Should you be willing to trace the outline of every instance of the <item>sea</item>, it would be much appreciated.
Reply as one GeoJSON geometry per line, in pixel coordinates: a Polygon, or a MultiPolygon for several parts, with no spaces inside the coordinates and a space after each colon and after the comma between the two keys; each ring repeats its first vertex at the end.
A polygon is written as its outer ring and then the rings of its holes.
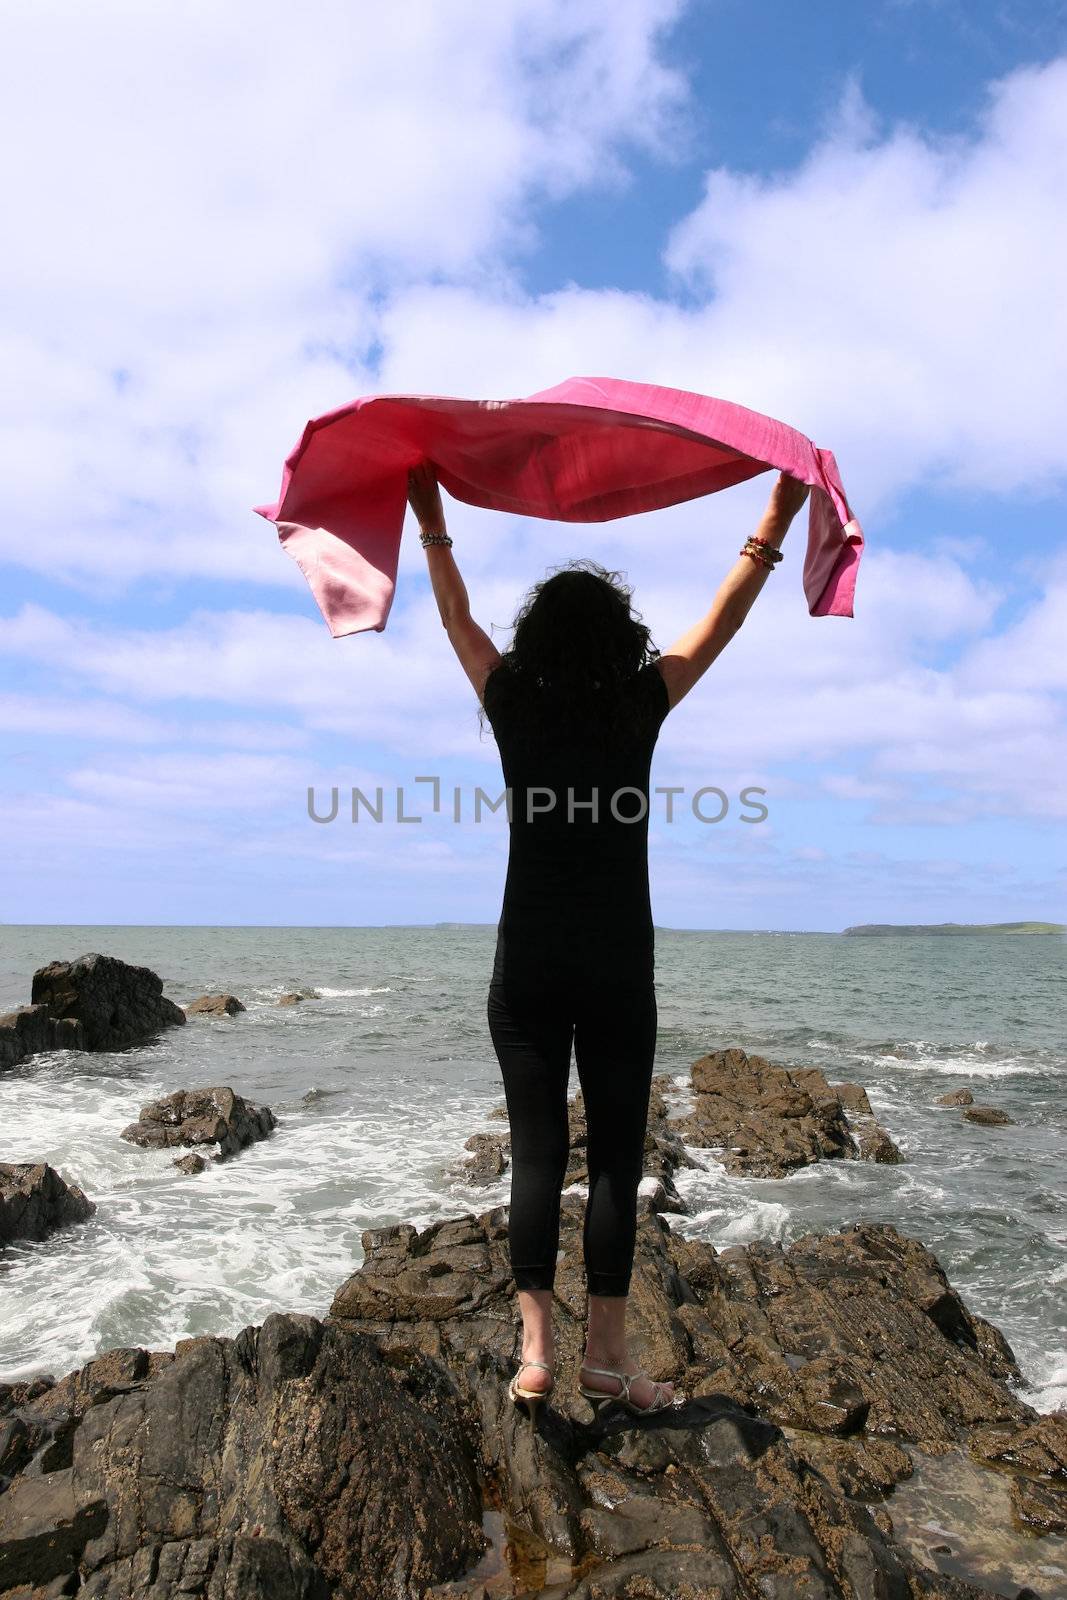
{"type": "MultiPolygon", "coordinates": [[[[507,1202],[509,1179],[473,1188],[456,1168],[471,1133],[500,1127],[490,1115],[504,1100],[485,1015],[496,928],[489,924],[402,927],[0,927],[0,1013],[27,1001],[35,968],[96,950],[155,970],[178,1004],[205,993],[233,992],[247,1008],[238,1018],[191,1019],[144,1046],[104,1055],[56,1050],[0,1073],[0,1160],[49,1162],[97,1203],[91,1221],[0,1254],[0,1380],[64,1373],[116,1345],[166,1349],[190,1335],[230,1335],[280,1309],[325,1315],[338,1287],[362,1260],[362,1231],[405,1220],[418,1224],[507,1202]],[[145,1103],[180,1088],[222,1085],[274,1110],[279,1124],[272,1137],[193,1177],[176,1170],[172,1152],[146,1152],[119,1137],[145,1103]],[[279,996],[302,989],[319,997],[281,1008],[279,996]]],[[[736,1045],[786,1066],[817,1065],[833,1080],[860,1083],[906,1159],[898,1166],[826,1161],[779,1181],[727,1177],[713,1152],[693,1151],[700,1165],[676,1178],[692,1212],[669,1225],[721,1248],[760,1239],[785,1242],[859,1221],[889,1222],[929,1246],[970,1308],[995,1323],[1012,1343],[1025,1377],[1024,1397],[1044,1411],[1067,1403],[1067,939],[1060,935],[884,936],[656,929],[657,1070],[673,1079],[672,1101],[682,1106],[690,1063],[705,1052],[736,1045]],[[1014,1119],[1007,1127],[976,1127],[936,1098],[960,1087],[1014,1119]]]]}

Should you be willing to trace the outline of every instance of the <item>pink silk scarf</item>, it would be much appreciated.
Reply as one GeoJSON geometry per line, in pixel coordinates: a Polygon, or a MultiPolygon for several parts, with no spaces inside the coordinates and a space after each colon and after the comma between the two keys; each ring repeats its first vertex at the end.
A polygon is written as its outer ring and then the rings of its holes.
{"type": "Polygon", "coordinates": [[[279,499],[252,509],[276,524],[281,544],[300,566],[333,637],[385,628],[394,596],[410,466],[431,461],[443,488],[456,500],[517,515],[572,522],[597,522],[662,508],[724,489],[775,468],[811,486],[803,585],[811,616],[853,616],[854,589],[865,538],[849,507],[833,454],[779,421],[730,402],[694,393],[611,378],[575,378],[524,399],[478,400],[429,396],[366,396],[310,421],[285,463],[279,499]]]}

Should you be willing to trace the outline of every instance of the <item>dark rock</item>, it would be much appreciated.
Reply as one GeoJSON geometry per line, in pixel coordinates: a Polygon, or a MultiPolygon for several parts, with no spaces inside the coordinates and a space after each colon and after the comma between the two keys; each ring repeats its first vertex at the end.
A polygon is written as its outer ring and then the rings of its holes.
{"type": "MultiPolygon", "coordinates": [[[[0,1498],[11,1582],[70,1583],[95,1600],[273,1600],[527,1593],[544,1599],[708,1600],[979,1600],[985,1591],[921,1566],[893,1536],[891,1516],[876,1503],[912,1471],[904,1440],[933,1452],[968,1441],[1020,1481],[1016,1514],[1050,1517],[1048,1496],[1031,1493],[1035,1471],[1058,1472],[1062,1425],[1039,1417],[1009,1387],[1018,1374],[1008,1345],[961,1302],[930,1252],[885,1224],[726,1251],[675,1236],[655,1212],[641,1210],[629,1318],[634,1355],[653,1376],[675,1380],[690,1398],[682,1407],[644,1420],[612,1407],[594,1422],[570,1381],[585,1333],[580,1200],[564,1195],[555,1305],[558,1385],[536,1429],[508,1402],[505,1385],[520,1352],[521,1328],[507,1256],[507,1209],[366,1231],[363,1264],[339,1290],[327,1323],[287,1313],[231,1339],[184,1340],[173,1354],[117,1350],[62,1380],[7,1386],[0,1408],[0,1462],[12,1485],[0,1498]],[[482,1558],[483,1497],[522,1559],[509,1590],[499,1578],[462,1580],[482,1558]],[[48,1493],[26,1511],[45,1473],[48,1493]]],[[[967,1529],[948,1529],[954,1562],[966,1568],[967,1529]]]]}
{"type": "Polygon", "coordinates": [[[968,1088],[961,1088],[942,1095],[935,1102],[938,1106],[957,1107],[969,1106],[973,1104],[973,1094],[968,1088]]]}
{"type": "Polygon", "coordinates": [[[977,1459],[1012,1470],[1060,1481],[1067,1487],[1067,1413],[1044,1414],[1033,1421],[1022,1424],[1011,1422],[976,1429],[970,1438],[970,1451],[977,1459]]]}
{"type": "Polygon", "coordinates": [[[893,1163],[903,1159],[890,1137],[873,1119],[865,1091],[855,1084],[830,1085],[820,1070],[813,1068],[782,1068],[736,1047],[707,1054],[692,1064],[693,1109],[670,1127],[687,1144],[722,1150],[725,1169],[733,1174],[778,1178],[820,1159],[867,1159],[893,1163]]]}
{"type": "Polygon", "coordinates": [[[48,1050],[63,1048],[85,1048],[84,1031],[81,1024],[74,1019],[56,1019],[44,1004],[21,1006],[11,1013],[0,1016],[0,1070],[15,1065],[29,1055],[48,1050]]]}
{"type": "Polygon", "coordinates": [[[205,1170],[207,1163],[203,1157],[194,1153],[174,1160],[172,1164],[186,1174],[195,1175],[205,1170]]]}
{"type": "MultiPolygon", "coordinates": [[[[865,1225],[799,1240],[787,1250],[766,1243],[724,1251],[673,1236],[652,1213],[641,1213],[629,1318],[635,1355],[654,1377],[674,1380],[691,1398],[678,1412],[642,1423],[620,1411],[594,1425],[569,1384],[552,1401],[536,1436],[515,1422],[501,1393],[522,1338],[506,1256],[506,1209],[414,1229],[407,1225],[364,1234],[365,1263],[338,1292],[329,1318],[372,1335],[397,1358],[416,1350],[445,1363],[481,1418],[483,1470],[533,1540],[580,1566],[601,1560],[580,1583],[543,1594],[680,1594],[676,1545],[684,1541],[720,1558],[732,1578],[715,1580],[722,1593],[908,1595],[915,1568],[892,1540],[892,1520],[869,1515],[863,1502],[886,1494],[912,1470],[904,1439],[936,1452],[993,1423],[1027,1428],[1037,1416],[1009,1387],[1020,1376],[1007,1343],[959,1300],[932,1254],[888,1225],[865,1225]],[[796,1587],[774,1587],[788,1570],[796,1587]]],[[[555,1303],[558,1372],[572,1372],[580,1353],[585,1303],[581,1258],[581,1205],[564,1196],[555,1303]]],[[[914,1594],[961,1597],[983,1592],[931,1572],[914,1594]]]]}
{"type": "Polygon", "coordinates": [[[95,1212],[96,1207],[77,1186],[67,1184],[52,1167],[44,1163],[0,1163],[0,1247],[16,1240],[40,1241],[60,1227],[84,1220],[95,1212]]]}
{"type": "Polygon", "coordinates": [[[980,1105],[972,1105],[965,1108],[963,1113],[964,1118],[970,1122],[983,1126],[994,1126],[1011,1125],[1015,1121],[1008,1114],[998,1108],[980,1105]]]}
{"type": "Polygon", "coordinates": [[[315,1086],[306,1091],[301,1098],[301,1103],[307,1106],[313,1106],[336,1095],[340,1091],[315,1086]]]}
{"type": "Polygon", "coordinates": [[[464,1148],[473,1154],[471,1160],[461,1162],[456,1169],[470,1184],[490,1183],[503,1174],[506,1167],[505,1150],[508,1144],[506,1136],[478,1133],[467,1139],[464,1148]]]}
{"type": "Polygon", "coordinates": [[[142,1107],[139,1120],[123,1130],[121,1137],[142,1147],[155,1149],[182,1146],[218,1145],[218,1150],[211,1153],[215,1159],[224,1159],[257,1140],[267,1137],[278,1122],[269,1107],[257,1107],[226,1086],[179,1091],[142,1107]]]}
{"type": "Polygon", "coordinates": [[[192,1015],[227,1016],[234,1016],[247,1009],[239,999],[231,994],[202,995],[184,1007],[187,1018],[192,1015]]]}
{"type": "MultiPolygon", "coordinates": [[[[30,998],[32,1005],[15,1014],[14,1031],[25,1030],[30,1038],[30,1051],[69,1048],[73,1050],[122,1050],[155,1037],[162,1028],[186,1021],[186,1014],[163,994],[163,980],[145,966],[131,966],[110,955],[79,955],[77,962],[54,962],[35,971],[30,998]],[[37,1043],[47,1017],[55,1023],[49,1042],[37,1043]],[[27,1010],[34,1013],[43,1010],[22,1022],[27,1010]]],[[[11,1048],[9,1040],[0,1048],[11,1048]]]]}
{"type": "Polygon", "coordinates": [[[76,1494],[71,1468],[16,1479],[0,1498],[0,1589],[7,1590],[19,1585],[39,1585],[73,1570],[87,1541],[105,1531],[108,1510],[100,1496],[76,1494]]]}
{"type": "Polygon", "coordinates": [[[0,1588],[80,1578],[77,1593],[106,1600],[238,1597],[242,1600],[325,1600],[331,1595],[376,1600],[384,1593],[413,1596],[472,1567],[484,1549],[476,1456],[459,1396],[439,1366],[414,1355],[401,1362],[385,1360],[373,1341],[304,1316],[274,1315],[235,1338],[184,1340],[164,1366],[140,1351],[142,1379],[85,1405],[87,1385],[71,1374],[70,1398],[80,1395],[67,1468],[48,1475],[24,1470],[0,1498],[0,1588]]]}
{"type": "Polygon", "coordinates": [[[905,1159],[884,1128],[872,1121],[868,1127],[858,1123],[854,1125],[854,1135],[860,1158],[882,1164],[899,1164],[905,1159]]]}
{"type": "Polygon", "coordinates": [[[310,987],[302,987],[301,989],[283,994],[276,1003],[283,1006],[289,1006],[302,1003],[307,1000],[316,1000],[321,998],[319,991],[310,987]]]}
{"type": "Polygon", "coordinates": [[[1021,1525],[1029,1531],[1044,1534],[1067,1534],[1067,1484],[1043,1482],[1017,1476],[1012,1483],[1011,1493],[1013,1513],[1021,1525]]]}

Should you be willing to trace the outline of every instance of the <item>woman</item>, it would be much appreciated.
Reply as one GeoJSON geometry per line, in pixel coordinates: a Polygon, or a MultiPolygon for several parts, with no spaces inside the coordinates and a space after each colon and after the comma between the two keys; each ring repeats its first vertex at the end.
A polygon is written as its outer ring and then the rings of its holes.
{"type": "Polygon", "coordinates": [[[508,1392],[532,1417],[553,1384],[552,1292],[558,1252],[560,1201],[569,1148],[567,1094],[572,1043],[586,1112],[589,1184],[582,1237],[589,1303],[587,1337],[578,1388],[596,1406],[618,1399],[636,1413],[654,1412],[681,1402],[670,1383],[653,1381],[629,1358],[625,1323],[657,1026],[653,931],[647,869],[648,782],[651,758],[661,723],[733,638],[781,554],[780,545],[809,488],[784,474],[778,477],[756,534],[745,543],[706,615],[659,656],[617,575],[589,562],[574,562],[534,587],[516,618],[513,642],[503,656],[471,616],[466,588],[454,561],[435,474],[427,463],[409,474],[409,499],[418,519],[442,622],[496,735],[510,798],[510,853],[486,1015],[504,1083],[511,1134],[510,1258],[523,1320],[522,1361],[508,1392]]]}

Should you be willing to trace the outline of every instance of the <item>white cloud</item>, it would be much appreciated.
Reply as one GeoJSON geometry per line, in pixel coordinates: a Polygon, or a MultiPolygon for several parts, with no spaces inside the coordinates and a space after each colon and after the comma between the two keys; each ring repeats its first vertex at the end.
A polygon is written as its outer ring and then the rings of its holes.
{"type": "Polygon", "coordinates": [[[667,260],[690,285],[713,284],[728,315],[733,350],[756,338],[756,372],[771,349],[794,376],[779,386],[787,394],[798,384],[822,429],[846,440],[864,475],[883,457],[873,482],[912,481],[929,472],[964,493],[1055,488],[1067,472],[1067,447],[1058,418],[1067,376],[1067,308],[1059,284],[1059,262],[1067,251],[1063,174],[1067,147],[1067,57],[1042,66],[1019,69],[990,85],[977,138],[936,138],[903,124],[874,139],[871,126],[846,122],[813,149],[799,170],[766,181],[717,169],[708,175],[703,203],[674,232],[667,260]]]}
{"type": "Polygon", "coordinates": [[[971,688],[1001,687],[1006,689],[1043,687],[1048,690],[1067,690],[1067,562],[1060,561],[1063,577],[1053,571],[1050,583],[1041,600],[1012,626],[996,636],[978,642],[970,652],[961,670],[961,679],[971,688]]]}
{"type": "Polygon", "coordinates": [[[298,17],[280,0],[147,8],[106,0],[88,10],[61,0],[44,0],[7,19],[0,85],[8,126],[19,133],[0,145],[0,176],[8,215],[19,219],[0,261],[0,358],[5,370],[5,548],[13,558],[109,593],[147,572],[191,573],[293,586],[298,578],[250,507],[272,497],[303,420],[368,388],[373,295],[382,283],[439,274],[499,278],[504,251],[533,245],[530,200],[621,177],[626,147],[662,145],[684,98],[684,80],[663,65],[656,46],[681,0],[621,0],[607,11],[594,0],[412,0],[400,10],[310,0],[298,17]]]}
{"type": "MultiPolygon", "coordinates": [[[[1064,713],[1035,658],[1022,657],[1013,676],[977,666],[1002,638],[993,632],[1000,596],[990,585],[974,581],[949,557],[872,551],[866,559],[863,622],[808,617],[794,572],[792,590],[765,588],[738,637],[667,720],[657,755],[657,783],[718,784],[733,796],[746,784],[765,784],[781,803],[788,763],[835,763],[822,788],[842,801],[877,802],[876,820],[917,818],[913,780],[947,786],[957,798],[931,820],[955,820],[960,813],[1058,815],[1067,800],[1054,780],[1064,713]],[[949,650],[950,660],[933,667],[926,659],[931,645],[949,650]],[[852,773],[838,771],[842,760],[859,765],[852,773]]],[[[116,629],[67,620],[39,606],[25,605],[0,632],[0,651],[18,662],[48,668],[58,661],[74,698],[88,690],[141,706],[174,707],[184,721],[207,708],[232,728],[245,708],[255,714],[256,746],[262,749],[274,721],[316,742],[337,735],[387,750],[394,785],[453,761],[483,780],[499,772],[492,732],[479,733],[476,700],[437,620],[433,600],[411,599],[387,631],[334,642],[315,621],[262,612],[199,612],[170,629],[116,629]]],[[[710,605],[725,556],[699,596],[683,576],[669,583],[654,576],[656,551],[649,545],[647,581],[637,572],[634,598],[663,650],[710,605]]],[[[511,617],[518,595],[487,583],[475,614],[511,617]]],[[[1026,615],[1002,637],[1027,636],[1026,615]]],[[[1049,603],[1042,599],[1033,610],[1040,619],[1049,603]]],[[[314,781],[339,782],[328,770],[314,781]]]]}
{"type": "MultiPolygon", "coordinates": [[[[97,699],[80,687],[76,697],[60,698],[46,694],[0,694],[0,730],[51,741],[56,734],[78,741],[129,744],[152,744],[173,743],[176,728],[171,717],[152,716],[117,701],[97,699]]],[[[221,719],[197,724],[195,736],[198,744],[226,745],[240,749],[291,748],[308,744],[308,730],[271,720],[249,720],[229,722],[221,719]]]]}

